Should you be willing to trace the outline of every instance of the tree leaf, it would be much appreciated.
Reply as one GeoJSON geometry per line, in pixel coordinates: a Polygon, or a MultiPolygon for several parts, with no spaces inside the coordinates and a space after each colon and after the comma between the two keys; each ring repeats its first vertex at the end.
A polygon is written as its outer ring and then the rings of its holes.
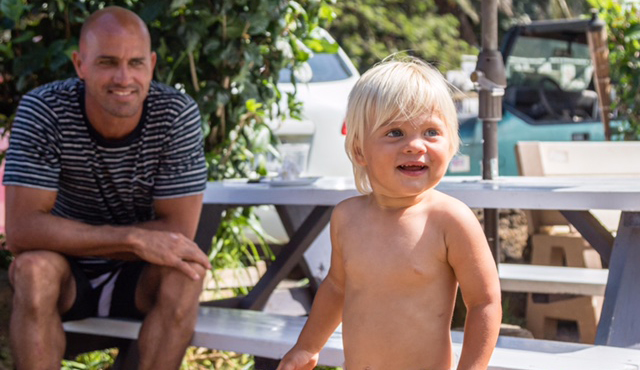
{"type": "Polygon", "coordinates": [[[5,57],[9,59],[13,59],[14,57],[13,49],[12,49],[10,44],[4,44],[0,43],[0,54],[4,55],[5,57]]]}
{"type": "Polygon", "coordinates": [[[639,40],[640,38],[640,25],[636,25],[636,26],[631,28],[625,33],[625,37],[624,38],[625,42],[631,42],[634,40],[639,40]]]}
{"type": "Polygon", "coordinates": [[[192,3],[192,0],[172,0],[170,7],[171,11],[173,11],[179,8],[185,7],[191,3],[192,3]]]}
{"type": "Polygon", "coordinates": [[[256,102],[256,100],[254,99],[248,99],[245,104],[247,111],[254,113],[260,108],[264,105],[261,103],[256,102]]]}
{"type": "Polygon", "coordinates": [[[150,23],[158,18],[158,17],[163,11],[165,7],[164,1],[160,0],[146,0],[142,9],[138,13],[141,19],[146,23],[150,23]]]}
{"type": "Polygon", "coordinates": [[[12,20],[14,24],[18,24],[23,13],[27,8],[26,4],[21,0],[0,0],[0,10],[4,15],[6,17],[12,20]]]}
{"type": "Polygon", "coordinates": [[[249,18],[250,26],[248,32],[251,35],[256,35],[265,33],[270,23],[270,19],[262,14],[254,14],[249,18]]]}
{"type": "Polygon", "coordinates": [[[28,41],[31,42],[35,36],[35,34],[33,31],[29,30],[29,31],[24,32],[18,37],[14,39],[13,38],[13,43],[18,44],[23,43],[28,41]]]}

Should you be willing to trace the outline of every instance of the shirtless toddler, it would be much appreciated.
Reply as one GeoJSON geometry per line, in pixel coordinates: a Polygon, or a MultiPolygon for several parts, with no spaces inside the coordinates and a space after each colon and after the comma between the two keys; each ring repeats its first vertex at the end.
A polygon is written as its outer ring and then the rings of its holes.
{"type": "Polygon", "coordinates": [[[330,269],[316,296],[309,318],[296,344],[283,358],[278,370],[312,369],[316,365],[320,351],[341,320],[346,370],[451,369],[455,364],[450,329],[457,288],[459,284],[467,311],[464,341],[457,369],[486,369],[497,339],[501,317],[500,289],[497,271],[483,232],[473,212],[463,203],[434,189],[445,174],[450,160],[459,147],[457,116],[448,85],[439,72],[417,58],[384,61],[364,74],[351,92],[348,105],[346,150],[353,164],[356,186],[363,195],[345,200],[335,207],[331,221],[332,256],[330,269]]]}

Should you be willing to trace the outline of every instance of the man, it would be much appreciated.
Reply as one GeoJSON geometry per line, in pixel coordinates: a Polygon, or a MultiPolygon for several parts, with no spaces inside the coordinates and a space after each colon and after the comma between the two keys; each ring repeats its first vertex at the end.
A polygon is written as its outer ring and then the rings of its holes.
{"type": "Polygon", "coordinates": [[[10,268],[10,279],[15,291],[11,324],[11,342],[17,369],[58,369],[65,349],[65,339],[62,321],[90,316],[145,317],[139,336],[140,369],[177,369],[192,335],[197,317],[198,299],[206,269],[211,268],[207,257],[192,240],[196,230],[206,178],[206,170],[202,146],[201,121],[197,106],[191,98],[169,87],[151,81],[157,56],[151,51],[149,31],[139,17],[123,8],[109,7],[92,14],[82,27],[78,51],[72,55],[78,78],[55,82],[36,89],[23,97],[12,130],[4,179],[7,197],[7,246],[16,256],[10,268]]]}

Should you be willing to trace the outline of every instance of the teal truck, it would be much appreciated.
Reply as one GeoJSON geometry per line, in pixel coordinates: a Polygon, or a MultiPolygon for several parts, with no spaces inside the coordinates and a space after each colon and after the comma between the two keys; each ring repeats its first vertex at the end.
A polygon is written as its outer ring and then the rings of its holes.
{"type": "MultiPolygon", "coordinates": [[[[501,49],[505,64],[507,83],[503,100],[503,118],[498,124],[499,175],[518,175],[514,148],[517,141],[544,141],[605,140],[600,106],[594,84],[594,66],[587,41],[587,35],[592,19],[539,21],[512,27],[504,36],[501,49]]],[[[452,160],[447,175],[480,175],[482,156],[482,121],[475,117],[461,118],[459,132],[462,142],[460,151],[452,160]]],[[[616,122],[610,124],[615,128],[616,122]]]]}

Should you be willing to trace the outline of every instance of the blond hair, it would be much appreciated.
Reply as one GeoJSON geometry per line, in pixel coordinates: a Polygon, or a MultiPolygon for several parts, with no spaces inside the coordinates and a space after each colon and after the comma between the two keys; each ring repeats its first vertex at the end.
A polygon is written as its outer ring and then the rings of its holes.
{"type": "Polygon", "coordinates": [[[367,194],[371,192],[371,186],[365,168],[357,163],[355,154],[362,153],[364,136],[386,124],[401,120],[406,121],[415,119],[423,115],[436,113],[441,116],[445,124],[448,138],[450,142],[449,159],[458,151],[459,143],[457,114],[451,95],[451,88],[440,72],[429,64],[415,57],[403,57],[391,56],[364,73],[354,87],[349,96],[346,118],[347,132],[345,148],[353,166],[356,187],[360,193],[367,194]]]}

